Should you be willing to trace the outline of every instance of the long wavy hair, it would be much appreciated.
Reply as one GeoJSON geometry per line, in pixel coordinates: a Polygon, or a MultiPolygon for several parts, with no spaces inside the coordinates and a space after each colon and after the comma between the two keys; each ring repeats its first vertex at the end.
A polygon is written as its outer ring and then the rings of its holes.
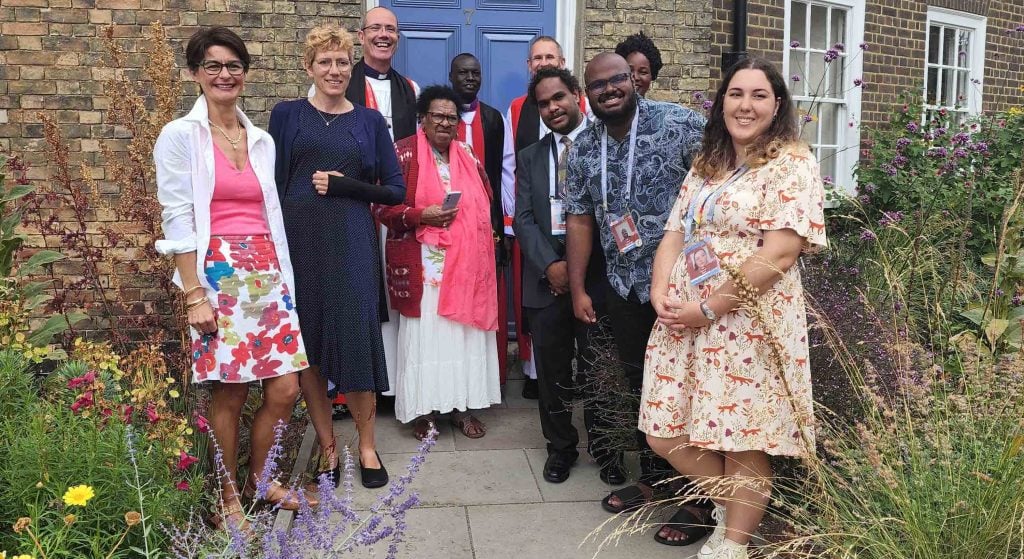
{"type": "Polygon", "coordinates": [[[702,177],[716,178],[734,168],[737,155],[725,122],[724,111],[724,101],[731,82],[736,73],[745,69],[759,70],[764,73],[772,89],[773,96],[779,100],[778,110],[768,130],[746,147],[746,163],[753,168],[761,166],[778,156],[790,145],[800,141],[794,105],[784,78],[772,63],[763,58],[751,57],[737,62],[726,72],[716,93],[710,112],[701,147],[693,163],[694,170],[702,177]]]}

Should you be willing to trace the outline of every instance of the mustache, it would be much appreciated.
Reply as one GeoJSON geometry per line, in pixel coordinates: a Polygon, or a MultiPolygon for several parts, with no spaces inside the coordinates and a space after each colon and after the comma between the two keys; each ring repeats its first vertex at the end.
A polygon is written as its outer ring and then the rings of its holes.
{"type": "Polygon", "coordinates": [[[604,93],[599,96],[598,99],[599,102],[604,102],[610,99],[619,98],[625,97],[625,95],[619,92],[612,91],[610,92],[604,93]]]}

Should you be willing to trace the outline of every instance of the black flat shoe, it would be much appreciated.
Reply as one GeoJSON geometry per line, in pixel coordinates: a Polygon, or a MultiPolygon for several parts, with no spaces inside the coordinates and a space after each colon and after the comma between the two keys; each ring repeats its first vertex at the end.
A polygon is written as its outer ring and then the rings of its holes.
{"type": "Polygon", "coordinates": [[[570,470],[576,459],[560,454],[555,453],[549,455],[545,463],[543,471],[543,478],[550,483],[561,483],[567,480],[570,474],[570,470]]]}
{"type": "Polygon", "coordinates": [[[378,488],[387,485],[389,481],[389,475],[380,458],[379,453],[375,452],[378,460],[381,464],[380,468],[373,469],[364,467],[360,459],[360,473],[362,485],[366,488],[378,488]]]}
{"type": "Polygon", "coordinates": [[[601,465],[600,473],[599,476],[602,481],[610,485],[620,485],[626,482],[627,478],[625,470],[619,460],[613,460],[601,465]]]}
{"type": "Polygon", "coordinates": [[[522,396],[524,399],[537,400],[539,397],[539,393],[538,380],[527,378],[524,383],[522,391],[522,396]]]}

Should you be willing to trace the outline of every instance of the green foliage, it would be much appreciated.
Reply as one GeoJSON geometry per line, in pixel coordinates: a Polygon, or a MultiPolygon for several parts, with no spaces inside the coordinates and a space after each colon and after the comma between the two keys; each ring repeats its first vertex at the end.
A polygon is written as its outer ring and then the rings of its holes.
{"type": "MultiPolygon", "coordinates": [[[[131,547],[144,547],[143,524],[128,527],[124,514],[134,511],[145,513],[149,547],[161,549],[167,545],[167,535],[157,528],[160,523],[172,524],[186,518],[199,501],[202,481],[196,468],[184,473],[176,471],[161,440],[147,438],[135,430],[135,464],[129,454],[127,437],[132,429],[116,414],[94,413],[88,416],[71,410],[66,395],[47,399],[40,398],[22,356],[3,350],[0,354],[0,456],[0,504],[0,526],[12,526],[21,516],[32,519],[28,529],[16,534],[8,529],[0,530],[0,551],[40,555],[32,537],[37,539],[48,558],[106,557],[114,549],[113,557],[136,557],[131,547]],[[68,506],[61,500],[67,488],[82,484],[92,487],[96,495],[84,506],[68,506]],[[178,490],[175,483],[182,478],[191,483],[188,490],[178,490]]],[[[69,372],[80,370],[81,365],[71,365],[69,372]]]]}

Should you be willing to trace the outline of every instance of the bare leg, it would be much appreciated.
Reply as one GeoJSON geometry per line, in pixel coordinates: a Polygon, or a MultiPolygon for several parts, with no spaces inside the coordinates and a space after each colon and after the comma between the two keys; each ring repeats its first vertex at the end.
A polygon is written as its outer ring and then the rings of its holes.
{"type": "Polygon", "coordinates": [[[274,442],[274,429],[278,421],[283,421],[287,422],[291,415],[299,392],[298,375],[289,374],[279,377],[263,380],[263,401],[255,415],[251,429],[252,451],[250,462],[251,477],[258,480],[263,471],[269,451],[274,442]]]}
{"type": "Polygon", "coordinates": [[[245,383],[231,383],[215,382],[212,387],[212,396],[209,413],[210,426],[221,450],[223,465],[227,475],[220,480],[222,491],[222,501],[227,506],[238,503],[241,490],[237,482],[239,424],[242,410],[248,394],[249,386],[245,383]]]}
{"type": "Polygon", "coordinates": [[[760,451],[726,452],[725,471],[728,481],[727,511],[726,522],[727,527],[726,538],[740,544],[746,545],[761,521],[770,498],[773,472],[767,454],[760,451]]]}
{"type": "Polygon", "coordinates": [[[369,391],[345,393],[347,403],[357,427],[359,442],[359,450],[362,467],[373,469],[380,468],[380,463],[376,456],[375,437],[376,393],[369,391]]]}
{"type": "MultiPolygon", "coordinates": [[[[648,442],[654,452],[668,461],[677,472],[693,481],[707,495],[715,497],[717,487],[725,473],[723,455],[717,452],[705,450],[688,445],[690,437],[684,436],[668,439],[648,436],[648,442]]],[[[674,526],[666,525],[658,532],[662,538],[675,541],[685,539],[685,534],[674,526]]],[[[697,507],[689,507],[690,511],[710,525],[714,522],[710,517],[710,511],[697,507]]],[[[715,503],[722,503],[717,499],[715,503]]]]}
{"type": "MultiPolygon", "coordinates": [[[[310,419],[316,433],[321,450],[330,449],[335,441],[331,408],[331,402],[327,395],[327,381],[319,374],[319,367],[310,367],[300,373],[299,384],[306,404],[310,419]]],[[[326,464],[329,468],[333,468],[337,463],[326,464]]]]}

